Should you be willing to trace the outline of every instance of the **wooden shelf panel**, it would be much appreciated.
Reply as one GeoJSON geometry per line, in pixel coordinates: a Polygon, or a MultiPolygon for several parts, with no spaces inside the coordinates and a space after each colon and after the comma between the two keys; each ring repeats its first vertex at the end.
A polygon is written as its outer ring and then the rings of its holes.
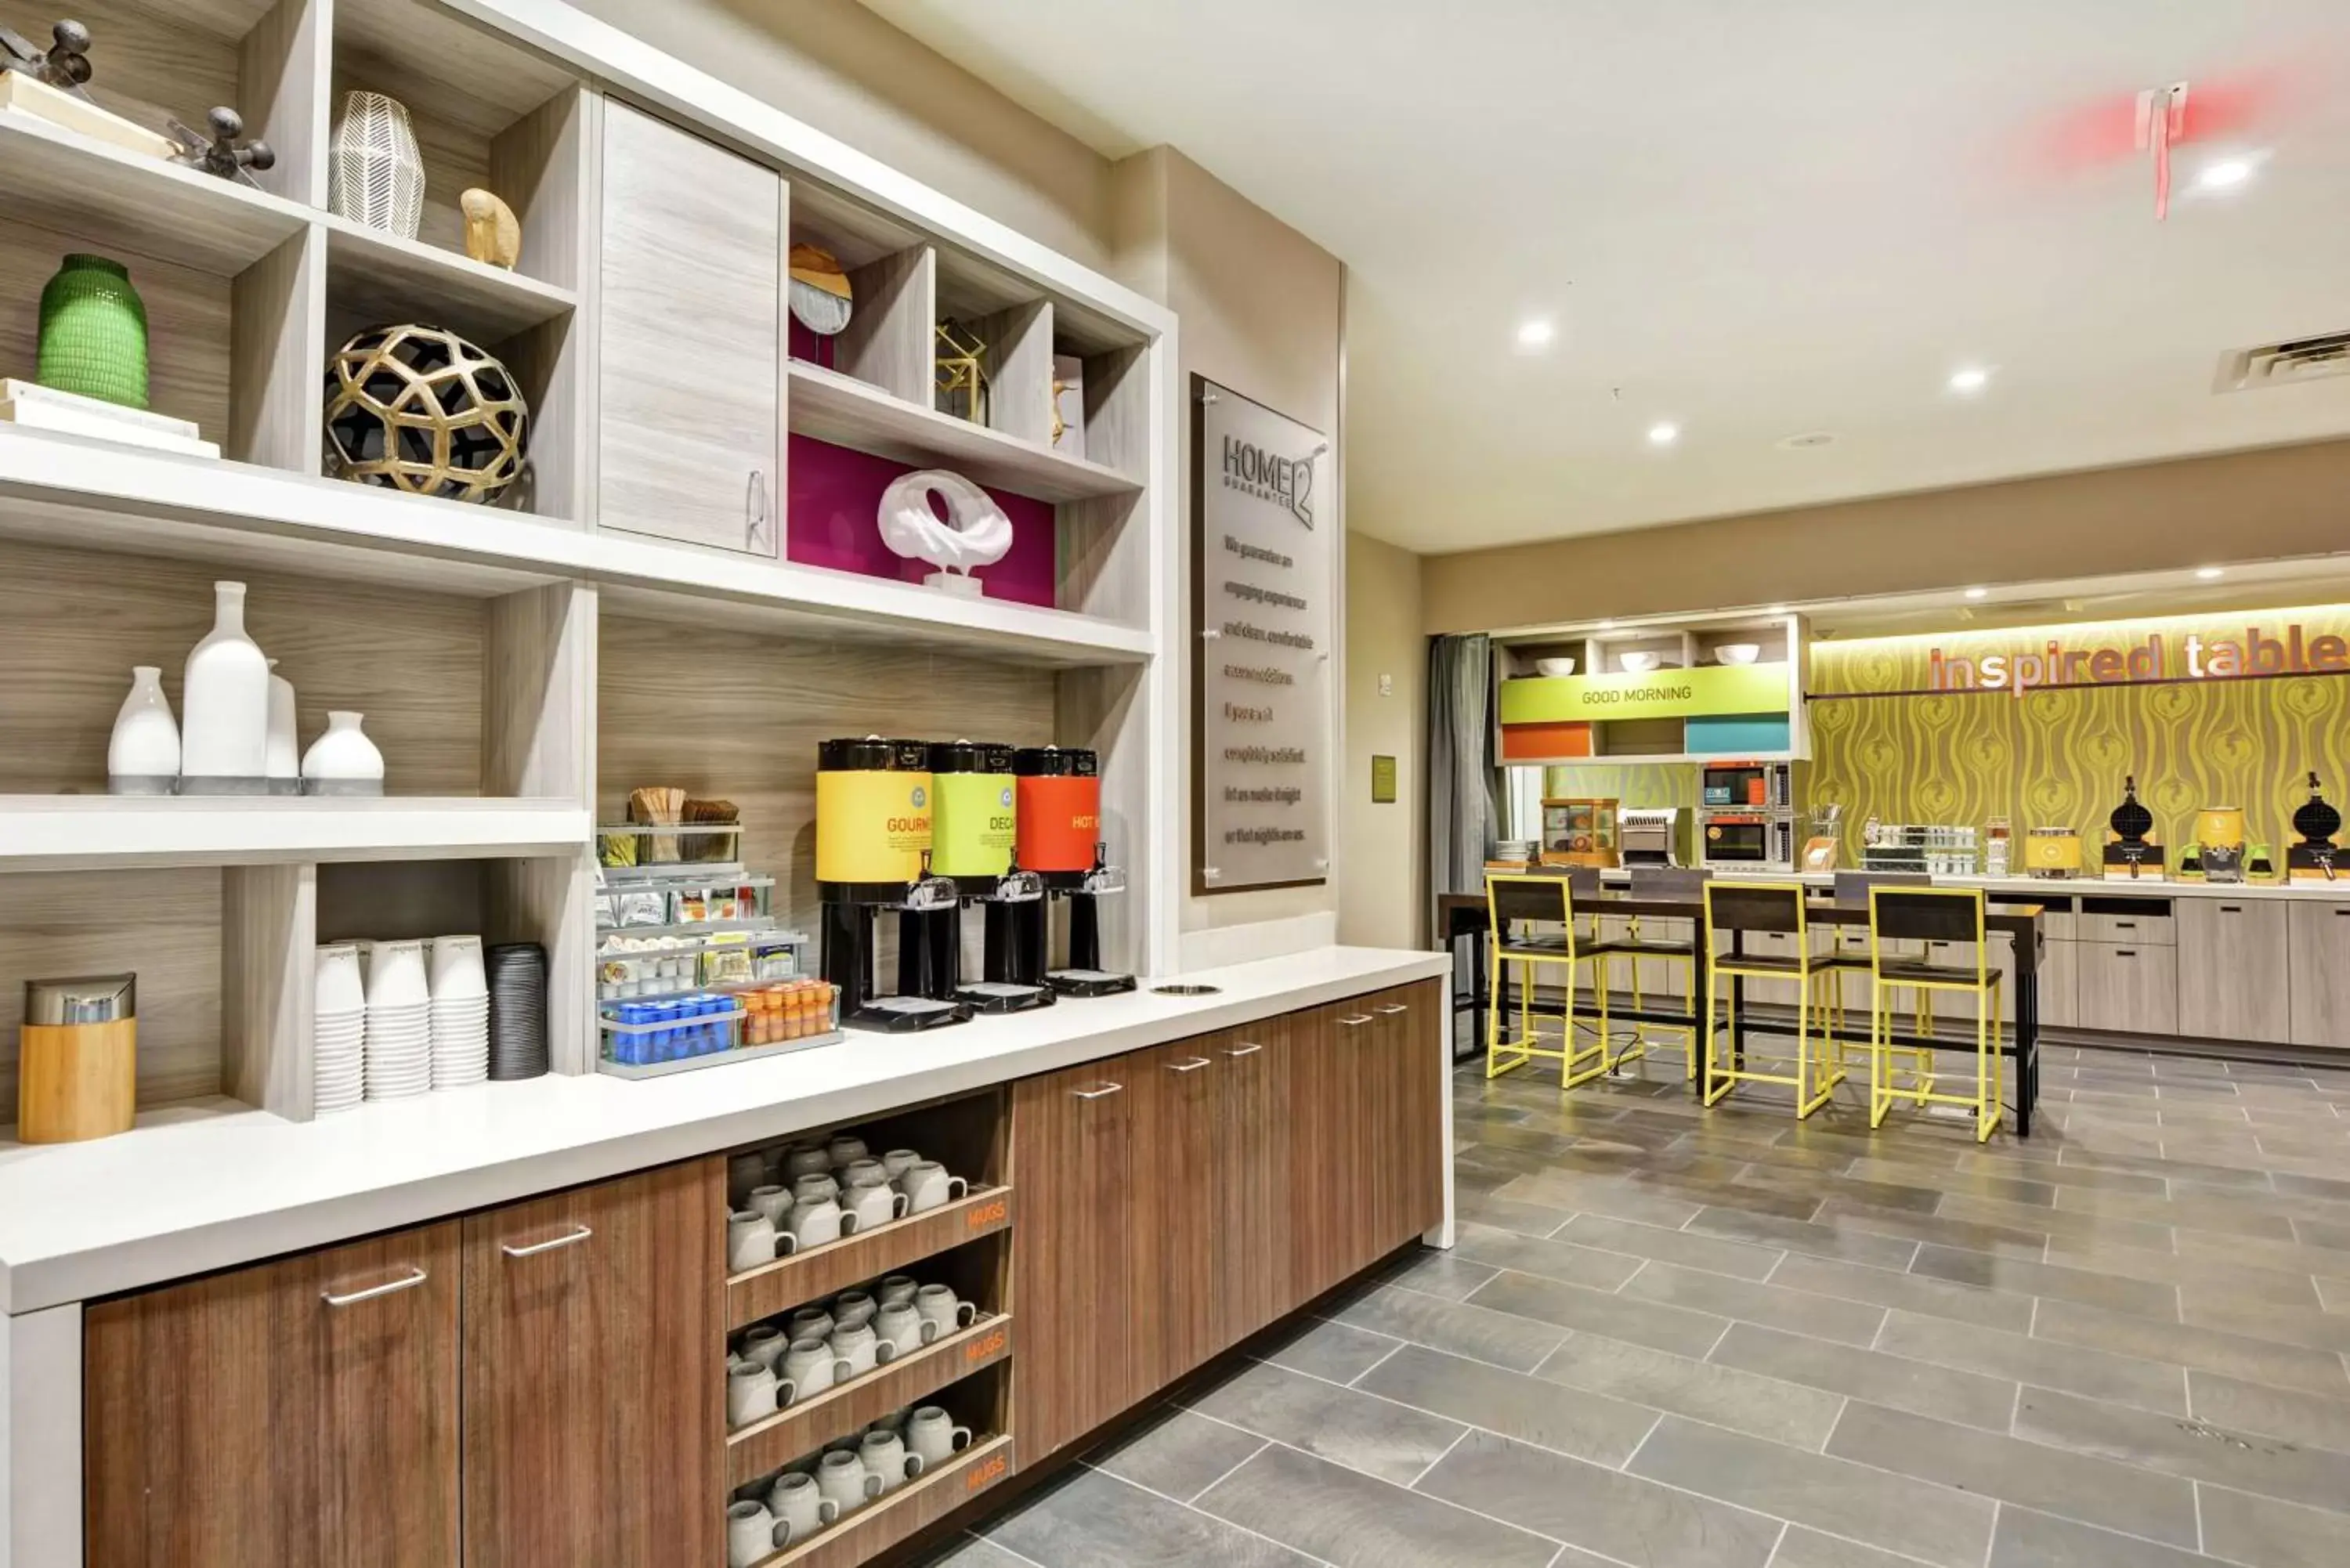
{"type": "Polygon", "coordinates": [[[305,228],[316,216],[308,209],[266,192],[103,144],[14,109],[0,111],[0,212],[5,218],[68,234],[93,249],[162,260],[217,276],[234,277],[305,228]]]}
{"type": "Polygon", "coordinates": [[[1009,1228],[1013,1215],[1013,1189],[1002,1185],[974,1189],[963,1199],[730,1277],[727,1283],[727,1329],[732,1332],[861,1282],[901,1270],[926,1258],[1009,1228]]]}
{"type": "Polygon", "coordinates": [[[1057,453],[1049,448],[910,403],[853,378],[795,360],[789,362],[788,423],[793,432],[918,466],[948,466],[980,483],[1055,504],[1139,492],[1141,481],[1102,464],[1057,453]]]}
{"type": "Polygon", "coordinates": [[[581,853],[590,841],[590,812],[567,802],[543,799],[389,797],[378,799],[244,797],[173,798],[96,795],[0,795],[0,872],[277,864],[296,862],[525,857],[581,853]]]}
{"type": "Polygon", "coordinates": [[[736,1488],[779,1469],[833,1439],[858,1431],[887,1413],[913,1405],[1013,1354],[1013,1321],[1009,1314],[982,1315],[965,1329],[731,1434],[728,1439],[728,1486],[736,1488]]]}
{"type": "Polygon", "coordinates": [[[329,214],[319,215],[328,235],[330,298],[337,307],[384,322],[422,318],[454,330],[486,347],[577,309],[577,294],[523,274],[485,265],[456,252],[382,232],[329,214]]]}
{"type": "Polygon", "coordinates": [[[1013,1435],[1003,1434],[979,1439],[948,1464],[909,1483],[802,1543],[759,1561],[753,1568],[856,1568],[936,1521],[1012,1475],[1015,1469],[1013,1435]]]}

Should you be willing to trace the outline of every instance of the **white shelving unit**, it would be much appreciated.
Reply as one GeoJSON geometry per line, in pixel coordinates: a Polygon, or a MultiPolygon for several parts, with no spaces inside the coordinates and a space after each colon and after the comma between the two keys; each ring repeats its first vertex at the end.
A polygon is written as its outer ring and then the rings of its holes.
{"type": "MultiPolygon", "coordinates": [[[[219,1090],[295,1120],[308,1118],[308,1002],[315,941],[357,921],[471,919],[491,939],[546,945],[556,1070],[584,1073],[594,1060],[592,826],[619,770],[703,769],[711,790],[791,793],[800,733],[891,730],[890,682],[918,681],[929,710],[1102,753],[1106,826],[1128,869],[1130,892],[1107,922],[1112,961],[1148,974],[1173,968],[1179,919],[1175,320],[1157,304],[558,0],[242,0],[231,6],[132,6],[101,41],[99,87],[201,124],[161,62],[193,54],[239,80],[249,128],[281,151],[264,192],[126,153],[15,111],[0,115],[0,282],[27,295],[68,248],[119,255],[148,296],[158,410],[197,420],[228,455],[210,462],[0,425],[0,1008],[29,976],[141,967],[143,1008],[219,1012],[219,1090]],[[910,583],[598,527],[600,188],[607,102],[621,100],[775,171],[793,224],[836,242],[858,275],[912,279],[863,330],[872,379],[789,361],[776,388],[776,430],[898,462],[949,467],[1055,508],[1055,605],[955,597],[910,583]],[[381,801],[120,799],[103,790],[103,737],[132,662],[176,665],[204,628],[213,576],[252,578],[256,636],[303,695],[306,741],[328,704],[382,712],[393,794],[381,801]],[[515,505],[488,508],[392,493],[323,477],[320,434],[326,355],[352,329],[390,319],[440,320],[505,358],[534,406],[534,483],[515,505]],[[409,101],[426,151],[428,217],[420,240],[381,234],[326,212],[326,143],[335,96],[362,83],[409,101]],[[1024,400],[987,427],[941,414],[927,400],[931,317],[982,319],[1029,386],[1055,350],[1086,358],[1087,459],[1057,452],[1024,400]],[[616,726],[601,658],[620,648],[640,682],[649,648],[703,738],[794,734],[788,756],[726,743],[665,748],[636,701],[616,726]],[[447,207],[461,182],[500,190],[524,223],[521,271],[486,267],[456,250],[447,207]],[[89,909],[123,909],[122,925],[169,931],[169,950],[122,952],[89,909]],[[695,663],[711,637],[730,639],[724,670],[695,663]]],[[[0,325],[0,374],[30,375],[29,337],[0,325]]],[[[0,1018],[0,1116],[14,1099],[11,1020],[0,1018]]]]}

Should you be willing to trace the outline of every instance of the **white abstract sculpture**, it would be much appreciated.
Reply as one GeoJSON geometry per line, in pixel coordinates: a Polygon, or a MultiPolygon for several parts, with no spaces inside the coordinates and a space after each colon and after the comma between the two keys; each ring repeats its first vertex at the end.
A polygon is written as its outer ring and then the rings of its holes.
{"type": "Polygon", "coordinates": [[[939,569],[924,578],[925,586],[966,597],[982,597],[984,585],[967,575],[972,568],[994,564],[1009,551],[1014,532],[1008,516],[979,485],[950,471],[926,470],[906,473],[888,486],[879,504],[878,523],[886,546],[899,556],[925,561],[939,569]],[[949,514],[948,522],[939,521],[929,500],[933,492],[943,498],[949,514]]]}

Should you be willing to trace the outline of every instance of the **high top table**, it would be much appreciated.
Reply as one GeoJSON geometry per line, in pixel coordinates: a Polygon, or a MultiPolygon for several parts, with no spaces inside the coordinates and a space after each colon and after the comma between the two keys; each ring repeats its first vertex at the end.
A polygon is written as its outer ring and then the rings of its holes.
{"type": "MultiPolygon", "coordinates": [[[[2037,905],[1986,909],[1985,930],[2013,938],[2014,1009],[2012,1037],[1998,1042],[1999,1054],[2017,1062],[2014,1109],[2018,1137],[2029,1137],[2037,1092],[2039,1031],[2038,969],[2041,959],[2042,911],[2037,905]]],[[[1472,972],[1468,994],[1455,996],[1453,1011],[1470,1010],[1480,1050],[1484,1037],[1483,1016],[1488,1006],[1506,1006],[1505,998],[1489,996],[1485,990],[1489,971],[1485,948],[1492,929],[1484,894],[1451,893],[1438,898],[1438,912],[1448,950],[1464,938],[1471,943],[1472,972]]],[[[1700,959],[1698,987],[1706,990],[1702,956],[1712,950],[1712,934],[1701,898],[1640,897],[1610,889],[1595,898],[1577,897],[1576,914],[1691,919],[1695,924],[1700,959]]],[[[1871,916],[1866,901],[1841,902],[1823,893],[1806,898],[1806,921],[1816,925],[1867,928],[1871,916]]],[[[1702,1033],[1702,1018],[1693,1002],[1687,1012],[1610,1008],[1611,1020],[1694,1026],[1702,1033]]],[[[1729,1031],[1733,1056],[1742,1058],[1750,1023],[1742,978],[1732,976],[1735,1023],[1729,1031]]],[[[1943,1050],[1974,1050],[1972,1041],[1896,1032],[1891,1044],[1943,1050]]],[[[1833,1032],[1835,1038],[1866,1044],[1866,1033],[1848,1030],[1833,1032]]],[[[1743,952],[1742,933],[1731,931],[1731,954],[1743,952]]],[[[1702,1093],[1702,1074],[1692,1090],[1702,1093]]],[[[1785,1033],[1775,1026],[1761,1032],[1785,1033]]]]}

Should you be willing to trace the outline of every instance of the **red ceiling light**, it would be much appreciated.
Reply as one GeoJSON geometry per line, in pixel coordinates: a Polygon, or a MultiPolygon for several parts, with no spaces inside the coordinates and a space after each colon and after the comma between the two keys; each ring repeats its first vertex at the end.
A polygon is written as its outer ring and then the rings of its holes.
{"type": "Polygon", "coordinates": [[[2271,69],[2230,78],[2198,79],[2192,88],[2183,80],[2140,90],[2126,97],[2104,99],[2063,114],[2030,136],[2026,156],[2043,176],[2063,180],[2092,172],[2137,157],[2148,157],[2154,165],[2157,219],[2168,216],[2173,152],[2180,145],[2240,139],[2255,125],[2278,119],[2306,95],[2306,83],[2291,71],[2271,69]]]}
{"type": "Polygon", "coordinates": [[[2151,154],[2155,178],[2155,214],[2158,222],[2167,218],[2171,185],[2171,145],[2185,137],[2189,84],[2182,80],[2165,87],[2142,90],[2136,99],[2134,146],[2151,154]]]}

